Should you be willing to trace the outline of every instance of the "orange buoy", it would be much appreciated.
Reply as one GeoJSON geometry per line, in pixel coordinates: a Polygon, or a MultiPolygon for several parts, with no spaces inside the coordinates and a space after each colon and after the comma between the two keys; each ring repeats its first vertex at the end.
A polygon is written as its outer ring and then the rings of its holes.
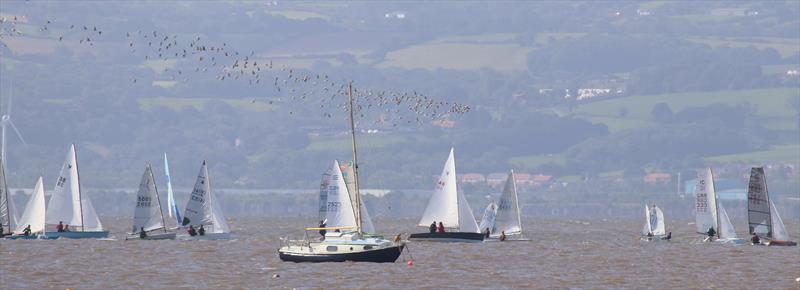
{"type": "Polygon", "coordinates": [[[413,265],[413,260],[409,260],[407,263],[408,267],[412,267],[413,265]]]}

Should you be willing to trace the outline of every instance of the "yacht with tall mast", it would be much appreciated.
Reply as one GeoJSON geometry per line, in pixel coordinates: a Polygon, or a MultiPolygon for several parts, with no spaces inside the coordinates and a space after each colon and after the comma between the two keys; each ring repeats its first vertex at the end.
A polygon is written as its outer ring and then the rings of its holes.
{"type": "Polygon", "coordinates": [[[305,229],[305,238],[301,240],[282,239],[282,244],[278,251],[279,257],[282,261],[301,262],[342,262],[346,261],[363,262],[395,262],[400,255],[405,246],[398,236],[393,240],[388,240],[378,235],[371,235],[365,232],[364,213],[359,188],[357,149],[356,143],[352,84],[349,84],[347,93],[350,119],[353,161],[352,172],[352,191],[348,189],[347,178],[343,175],[339,162],[335,160],[323,180],[321,188],[321,196],[325,196],[325,200],[320,202],[320,217],[326,225],[318,227],[310,227],[305,229]],[[321,241],[309,237],[309,233],[317,231],[324,234],[321,241]]]}

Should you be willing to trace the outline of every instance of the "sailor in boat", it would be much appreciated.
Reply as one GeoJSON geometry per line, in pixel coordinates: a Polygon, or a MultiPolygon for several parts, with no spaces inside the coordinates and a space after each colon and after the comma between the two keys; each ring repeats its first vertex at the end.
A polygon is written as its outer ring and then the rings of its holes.
{"type": "Polygon", "coordinates": [[[145,239],[147,237],[147,233],[145,231],[143,227],[141,227],[139,235],[140,237],[140,239],[145,239]]]}
{"type": "Polygon", "coordinates": [[[69,228],[69,224],[66,224],[63,229],[62,232],[70,232],[71,230],[69,228]]]}
{"type": "Polygon", "coordinates": [[[652,240],[653,236],[652,232],[648,232],[646,236],[647,238],[647,240],[652,240]]]}
{"type": "Polygon", "coordinates": [[[197,233],[192,225],[190,225],[187,231],[190,236],[196,236],[197,234],[197,233]]]}
{"type": "Polygon", "coordinates": [[[499,241],[504,241],[506,238],[505,232],[503,231],[501,231],[501,233],[499,237],[499,241]]]}
{"type": "Polygon", "coordinates": [[[31,234],[31,230],[30,225],[27,225],[25,229],[23,231],[23,236],[30,236],[31,234]]]}
{"type": "Polygon", "coordinates": [[[712,227],[710,227],[707,233],[707,236],[706,241],[713,241],[714,237],[717,233],[714,229],[713,225],[712,227]]]}
{"type": "Polygon", "coordinates": [[[200,229],[199,227],[198,233],[200,236],[204,236],[205,234],[205,230],[203,225],[200,225],[200,229]]]}
{"type": "Polygon", "coordinates": [[[487,228],[485,228],[484,234],[484,238],[487,239],[490,237],[490,230],[487,226],[487,228]]]}
{"type": "Polygon", "coordinates": [[[668,232],[668,235],[665,237],[660,238],[663,240],[671,240],[671,232],[668,232]]]}
{"type": "Polygon", "coordinates": [[[751,243],[754,245],[760,245],[761,243],[759,236],[755,233],[754,232],[751,238],[751,243]]]}
{"type": "Polygon", "coordinates": [[[6,236],[5,235],[3,228],[1,223],[0,226],[0,237],[6,236]]]}
{"type": "Polygon", "coordinates": [[[64,232],[64,226],[62,221],[59,221],[59,223],[56,227],[57,232],[64,232]]]}
{"type": "Polygon", "coordinates": [[[433,221],[430,226],[429,228],[429,232],[431,233],[435,233],[437,230],[436,222],[434,221],[433,221]]]}
{"type": "Polygon", "coordinates": [[[320,227],[319,233],[322,237],[321,236],[321,240],[324,240],[325,238],[325,234],[328,232],[325,230],[326,224],[326,220],[322,220],[321,222],[320,220],[319,229],[320,227]]]}
{"type": "Polygon", "coordinates": [[[442,222],[439,222],[437,231],[440,233],[444,233],[445,231],[445,229],[442,222]]]}

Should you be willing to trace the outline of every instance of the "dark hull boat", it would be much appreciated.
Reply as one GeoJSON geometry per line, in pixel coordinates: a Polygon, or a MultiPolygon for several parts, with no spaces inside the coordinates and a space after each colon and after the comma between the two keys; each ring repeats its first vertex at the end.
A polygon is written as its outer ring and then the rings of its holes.
{"type": "Polygon", "coordinates": [[[442,242],[480,242],[484,241],[485,235],[481,233],[465,232],[447,232],[441,233],[438,232],[434,233],[419,233],[411,234],[409,238],[410,241],[419,241],[442,242]]]}
{"type": "Polygon", "coordinates": [[[344,261],[361,262],[392,263],[398,259],[404,249],[404,245],[400,245],[377,249],[350,252],[334,253],[315,253],[313,252],[307,253],[296,251],[279,251],[279,256],[282,261],[295,262],[346,262],[344,261]]]}

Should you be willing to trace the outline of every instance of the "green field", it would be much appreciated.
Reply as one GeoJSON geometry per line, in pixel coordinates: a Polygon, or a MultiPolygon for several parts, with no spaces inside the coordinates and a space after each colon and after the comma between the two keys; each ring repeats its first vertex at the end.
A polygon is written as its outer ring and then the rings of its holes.
{"type": "Polygon", "coordinates": [[[766,127],[774,129],[798,130],[797,115],[786,103],[792,98],[800,98],[800,91],[795,88],[778,88],[776,89],[768,89],[733,91],[717,92],[701,92],[640,96],[632,96],[589,103],[578,106],[573,112],[577,117],[585,119],[595,123],[605,123],[611,132],[616,132],[627,129],[646,127],[654,124],[651,113],[653,106],[662,102],[668,104],[674,113],[689,107],[704,106],[716,103],[723,103],[733,105],[748,102],[757,106],[757,113],[763,120],[766,127]],[[625,117],[621,117],[619,113],[624,108],[629,112],[625,117]]]}
{"type": "MultiPolygon", "coordinates": [[[[382,134],[378,135],[374,134],[360,134],[358,137],[358,149],[367,149],[380,148],[399,143],[406,142],[409,138],[399,135],[386,135],[382,134]]],[[[315,151],[327,151],[331,150],[336,151],[344,151],[351,150],[351,139],[349,135],[343,136],[319,138],[312,139],[310,144],[306,148],[306,150],[315,151]]]]}
{"type": "Polygon", "coordinates": [[[707,161],[723,163],[732,162],[754,162],[763,163],[769,161],[775,161],[800,163],[800,144],[795,144],[791,145],[780,145],[774,146],[769,150],[745,153],[738,154],[724,155],[703,158],[707,161]]]}
{"type": "Polygon", "coordinates": [[[462,36],[449,37],[388,52],[383,63],[378,64],[378,68],[396,67],[410,69],[416,69],[420,68],[432,70],[439,69],[470,70],[491,69],[506,72],[518,72],[527,70],[527,55],[533,48],[523,47],[514,43],[505,43],[511,38],[513,34],[488,34],[486,35],[462,36]]]}
{"type": "Polygon", "coordinates": [[[154,98],[139,98],[137,100],[142,110],[149,110],[157,106],[163,106],[175,110],[180,110],[187,107],[192,107],[198,110],[203,110],[206,103],[212,100],[220,100],[237,109],[259,112],[263,112],[274,111],[278,106],[265,103],[262,101],[253,102],[253,100],[247,99],[235,99],[213,98],[172,98],[156,97],[154,98]]]}

